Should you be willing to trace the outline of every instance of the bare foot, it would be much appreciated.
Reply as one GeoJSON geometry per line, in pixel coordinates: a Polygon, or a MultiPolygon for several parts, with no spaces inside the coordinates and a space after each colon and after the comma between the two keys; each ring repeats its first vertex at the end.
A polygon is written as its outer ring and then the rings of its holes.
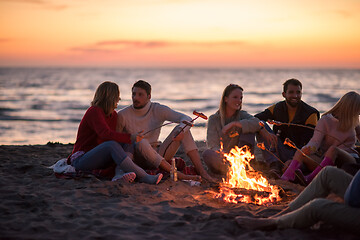
{"type": "Polygon", "coordinates": [[[130,183],[134,181],[136,177],[136,174],[133,172],[127,172],[129,173],[125,173],[121,175],[113,177],[112,181],[127,182],[129,182],[130,183]]]}
{"type": "Polygon", "coordinates": [[[235,218],[235,219],[238,225],[243,228],[250,230],[260,229],[265,230],[271,230],[276,229],[277,225],[276,223],[276,219],[272,218],[256,218],[243,216],[239,216],[235,218]]]}
{"type": "Polygon", "coordinates": [[[291,212],[290,208],[288,207],[284,209],[278,213],[270,217],[273,218],[274,218],[285,214],[289,212],[291,212]]]}
{"type": "Polygon", "coordinates": [[[201,177],[207,181],[211,183],[217,183],[218,181],[217,179],[212,177],[205,171],[204,171],[200,173],[201,177]]]}

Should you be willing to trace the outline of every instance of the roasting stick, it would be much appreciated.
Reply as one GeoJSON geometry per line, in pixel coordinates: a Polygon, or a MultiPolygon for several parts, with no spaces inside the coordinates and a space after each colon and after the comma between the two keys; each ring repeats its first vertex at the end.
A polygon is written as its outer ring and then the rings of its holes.
{"type": "Polygon", "coordinates": [[[169,122],[164,124],[163,124],[155,128],[149,130],[144,133],[143,135],[147,135],[146,134],[153,131],[162,127],[170,124],[174,123],[176,122],[169,122]]]}
{"type": "Polygon", "coordinates": [[[340,142],[337,146],[343,145],[347,147],[353,151],[354,153],[358,154],[358,153],[353,147],[346,144],[339,139],[333,136],[328,134],[325,132],[315,128],[308,126],[299,124],[291,123],[285,123],[278,121],[270,120],[266,121],[270,124],[278,126],[285,125],[290,126],[296,126],[310,129],[316,131],[320,132],[330,137],[331,137],[340,142]]]}
{"type": "Polygon", "coordinates": [[[194,110],[193,113],[196,117],[194,118],[189,122],[190,121],[185,121],[185,120],[181,122],[185,124],[181,129],[174,137],[175,138],[186,128],[184,127],[190,126],[190,127],[194,126],[193,122],[200,117],[201,118],[205,120],[209,119],[208,118],[206,115],[200,112],[198,112],[194,110]]]}
{"type": "Polygon", "coordinates": [[[301,152],[303,156],[304,156],[310,160],[318,166],[320,166],[320,164],[318,163],[306,154],[300,149],[288,138],[286,138],[284,142],[284,144],[285,144],[291,147],[296,149],[301,152]]]}
{"type": "MultiPolygon", "coordinates": [[[[260,149],[265,150],[270,153],[280,162],[285,166],[285,163],[278,158],[275,154],[265,147],[264,143],[258,143],[257,145],[260,149]]],[[[302,183],[304,185],[306,185],[303,181],[301,177],[295,172],[294,173],[302,183]]]]}
{"type": "MultiPolygon", "coordinates": [[[[200,117],[201,118],[205,120],[209,119],[208,118],[206,115],[200,112],[198,112],[194,110],[193,113],[196,117],[194,118],[190,121],[185,121],[185,120],[181,122],[185,124],[181,129],[173,138],[173,139],[177,137],[185,128],[185,127],[190,126],[190,127],[194,126],[193,122],[200,117]]],[[[172,139],[166,148],[163,155],[164,157],[166,154],[166,152],[171,144],[174,140],[173,141],[172,139]]]]}

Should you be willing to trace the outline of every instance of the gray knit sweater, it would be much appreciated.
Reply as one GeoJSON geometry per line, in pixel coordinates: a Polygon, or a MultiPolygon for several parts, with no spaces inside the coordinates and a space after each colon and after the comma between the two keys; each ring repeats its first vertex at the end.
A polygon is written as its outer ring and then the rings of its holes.
{"type": "MultiPolygon", "coordinates": [[[[221,123],[221,118],[218,110],[217,112],[209,117],[207,129],[207,144],[208,148],[216,151],[220,149],[220,138],[222,138],[224,149],[226,152],[226,149],[230,149],[238,142],[239,136],[232,138],[228,134],[224,136],[222,133],[222,129],[223,127],[221,123]]],[[[260,130],[259,119],[254,117],[245,111],[239,110],[236,115],[232,117],[225,120],[225,125],[231,122],[235,121],[239,121],[242,125],[242,129],[236,128],[231,129],[231,131],[236,131],[240,134],[251,133],[255,133],[260,130]]]]}

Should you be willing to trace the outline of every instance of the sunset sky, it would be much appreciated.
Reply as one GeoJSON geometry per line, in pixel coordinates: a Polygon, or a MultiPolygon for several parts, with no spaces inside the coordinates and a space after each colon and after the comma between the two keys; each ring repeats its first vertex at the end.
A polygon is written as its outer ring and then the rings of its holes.
{"type": "Polygon", "coordinates": [[[0,0],[0,66],[73,66],[124,67],[275,67],[279,68],[292,67],[315,67],[360,68],[360,0],[354,0],[218,0],[0,0]]]}

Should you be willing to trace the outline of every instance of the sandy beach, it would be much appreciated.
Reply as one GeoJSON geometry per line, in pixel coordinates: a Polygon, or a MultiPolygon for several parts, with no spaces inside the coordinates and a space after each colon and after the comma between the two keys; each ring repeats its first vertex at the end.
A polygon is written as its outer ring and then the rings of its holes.
{"type": "MultiPolygon", "coordinates": [[[[282,210],[303,188],[299,185],[272,180],[272,183],[279,185],[284,189],[287,196],[280,203],[264,206],[243,203],[237,204],[231,204],[215,199],[207,191],[216,189],[208,183],[203,183],[199,186],[192,186],[184,182],[174,182],[169,179],[165,179],[158,185],[151,185],[140,183],[119,183],[100,180],[93,176],[76,179],[60,179],[55,177],[53,170],[48,168],[58,160],[65,157],[71,152],[73,145],[49,143],[45,145],[11,146],[0,146],[0,239],[7,239],[288,239],[358,239],[358,236],[327,226],[322,226],[319,230],[307,229],[299,230],[293,229],[270,231],[251,231],[241,228],[235,223],[234,218],[239,215],[245,216],[264,217],[270,216],[282,210]]],[[[203,142],[197,142],[201,152],[205,147],[203,142]]],[[[180,151],[177,155],[182,157],[187,161],[184,153],[180,151]]]]}

